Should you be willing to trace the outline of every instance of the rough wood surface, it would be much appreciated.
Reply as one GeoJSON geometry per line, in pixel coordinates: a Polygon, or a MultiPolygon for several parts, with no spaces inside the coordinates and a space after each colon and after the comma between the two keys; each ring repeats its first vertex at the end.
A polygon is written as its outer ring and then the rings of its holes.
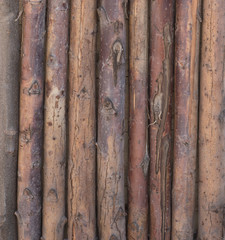
{"type": "Polygon", "coordinates": [[[172,133],[171,126],[172,122],[173,86],[173,62],[174,56],[173,52],[174,42],[174,24],[175,0],[157,0],[151,2],[150,11],[150,79],[150,160],[151,158],[150,165],[150,239],[170,240],[172,226],[171,225],[171,198],[172,156],[172,133]]]}
{"type": "Polygon", "coordinates": [[[126,68],[125,64],[126,54],[126,28],[125,19],[127,15],[127,2],[122,0],[109,1],[105,0],[100,0],[99,5],[98,12],[100,24],[99,29],[99,61],[98,65],[99,77],[98,112],[98,125],[97,160],[98,186],[97,194],[98,198],[98,216],[99,238],[109,240],[126,240],[125,211],[124,180],[124,156],[125,106],[125,88],[126,68]]]}
{"type": "Polygon", "coordinates": [[[129,138],[129,192],[128,199],[129,203],[128,210],[128,239],[132,240],[134,239],[147,240],[148,232],[148,200],[147,181],[149,161],[148,148],[148,134],[147,127],[148,119],[147,112],[148,68],[148,0],[130,0],[129,25],[129,65],[130,101],[129,138]]]}
{"type": "Polygon", "coordinates": [[[68,25],[69,9],[68,0],[49,0],[48,3],[47,21],[46,66],[45,95],[45,108],[44,131],[44,157],[43,180],[44,184],[43,201],[42,234],[42,240],[63,240],[64,228],[66,222],[65,211],[65,180],[66,152],[66,93],[67,71],[68,34],[68,25]]]}
{"type": "Polygon", "coordinates": [[[18,123],[18,104],[19,82],[20,38],[19,23],[17,18],[19,13],[19,2],[12,0],[1,0],[0,3],[0,239],[9,240],[17,240],[17,235],[16,218],[14,214],[16,209],[16,183],[17,169],[18,123]]]}
{"type": "Polygon", "coordinates": [[[97,28],[96,23],[96,0],[72,0],[71,5],[70,55],[69,82],[69,144],[68,195],[68,238],[71,240],[92,240],[96,239],[96,145],[96,117],[95,110],[96,106],[95,99],[95,71],[96,37],[96,32],[97,28]]]}
{"type": "Polygon", "coordinates": [[[203,1],[203,21],[201,55],[200,76],[200,104],[199,139],[199,166],[200,170],[199,175],[199,211],[198,240],[219,239],[225,239],[225,234],[224,220],[225,214],[225,164],[224,160],[225,156],[225,150],[224,146],[225,138],[225,0],[219,0],[215,1],[209,0],[203,1]]]}
{"type": "Polygon", "coordinates": [[[198,104],[198,96],[199,42],[201,14],[200,0],[178,0],[176,3],[176,21],[175,44],[175,118],[174,141],[174,154],[173,177],[172,223],[172,239],[193,240],[194,228],[195,193],[197,146],[197,140],[198,104]]]}
{"type": "Polygon", "coordinates": [[[20,120],[18,168],[18,186],[17,190],[18,198],[18,209],[16,213],[18,220],[18,240],[39,240],[41,236],[41,205],[42,197],[41,174],[43,154],[42,148],[43,144],[43,96],[44,90],[43,86],[44,80],[44,50],[45,28],[45,0],[37,1],[39,0],[24,0],[23,3],[24,14],[23,12],[22,35],[22,48],[21,71],[20,94],[20,120]]]}

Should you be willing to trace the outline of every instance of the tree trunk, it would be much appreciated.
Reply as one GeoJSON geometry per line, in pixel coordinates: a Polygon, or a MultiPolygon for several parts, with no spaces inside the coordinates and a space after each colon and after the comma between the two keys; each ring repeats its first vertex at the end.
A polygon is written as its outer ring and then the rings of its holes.
{"type": "Polygon", "coordinates": [[[24,0],[23,5],[24,11],[23,22],[22,45],[22,66],[20,92],[20,127],[19,140],[18,173],[18,210],[16,213],[18,220],[18,240],[39,240],[41,235],[41,189],[42,191],[41,182],[42,157],[43,117],[43,94],[44,90],[43,86],[44,80],[44,49],[45,27],[45,0],[40,1],[36,0],[24,0]]]}
{"type": "Polygon", "coordinates": [[[150,239],[170,240],[171,232],[171,200],[172,154],[172,133],[171,126],[173,95],[173,63],[174,29],[174,14],[175,0],[155,0],[157,1],[152,1],[150,11],[150,21],[151,25],[150,30],[150,87],[150,157],[151,161],[150,170],[150,239]]]}
{"type": "Polygon", "coordinates": [[[132,0],[130,3],[129,28],[129,51],[130,93],[130,128],[129,135],[130,133],[129,150],[129,189],[128,232],[128,239],[143,239],[147,240],[148,232],[148,201],[147,180],[149,161],[147,137],[148,136],[147,125],[147,96],[148,82],[147,84],[148,76],[148,0],[132,0]]]}
{"type": "Polygon", "coordinates": [[[42,233],[43,239],[62,240],[64,233],[64,226],[66,222],[65,211],[65,176],[66,154],[66,121],[65,117],[66,111],[66,92],[67,70],[68,29],[68,15],[69,11],[68,0],[48,0],[48,15],[47,38],[46,65],[45,104],[45,117],[44,126],[45,130],[44,139],[44,180],[43,209],[43,224],[42,233]]]}
{"type": "Polygon", "coordinates": [[[16,186],[17,164],[18,126],[18,101],[19,79],[20,42],[20,30],[19,23],[17,18],[19,13],[19,2],[12,0],[1,0],[0,5],[0,81],[0,155],[0,239],[9,240],[17,240],[17,235],[16,218],[14,214],[16,207],[16,186]]]}
{"type": "Polygon", "coordinates": [[[73,0],[71,6],[70,59],[69,80],[70,84],[69,101],[69,160],[68,183],[68,239],[74,240],[77,239],[86,239],[91,240],[96,238],[96,150],[96,134],[95,91],[95,65],[96,43],[96,0],[73,0]]]}
{"type": "Polygon", "coordinates": [[[190,0],[178,0],[176,4],[176,14],[175,55],[175,108],[174,153],[173,184],[173,200],[172,205],[173,209],[172,216],[172,239],[193,240],[194,224],[195,196],[196,165],[197,149],[197,140],[198,104],[198,80],[199,48],[200,16],[201,7],[200,6],[200,0],[196,1],[190,0]]]}
{"type": "Polygon", "coordinates": [[[210,0],[205,0],[203,6],[203,21],[201,62],[200,99],[200,114],[199,137],[199,166],[200,170],[199,191],[199,240],[214,239],[224,239],[225,235],[224,233],[225,193],[225,162],[224,164],[225,153],[224,147],[225,135],[225,62],[225,0],[214,1],[210,0]]]}
{"type": "Polygon", "coordinates": [[[99,239],[120,240],[126,240],[124,188],[124,159],[125,107],[125,89],[126,67],[125,63],[126,53],[126,26],[125,22],[127,2],[122,0],[113,1],[101,0],[98,10],[100,25],[99,39],[100,43],[99,62],[98,68],[99,72],[98,125],[98,142],[97,146],[98,154],[98,207],[98,215],[99,239]]]}

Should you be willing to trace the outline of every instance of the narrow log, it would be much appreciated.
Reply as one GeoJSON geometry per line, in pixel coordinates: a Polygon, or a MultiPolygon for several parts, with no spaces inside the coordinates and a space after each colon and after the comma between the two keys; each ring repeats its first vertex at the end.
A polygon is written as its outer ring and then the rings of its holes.
{"type": "Polygon", "coordinates": [[[203,23],[202,36],[200,76],[200,114],[199,137],[199,196],[199,211],[198,240],[215,239],[225,239],[225,229],[224,225],[225,215],[225,161],[224,163],[225,153],[224,145],[225,139],[225,13],[225,0],[219,0],[215,1],[209,0],[203,0],[203,23]]]}
{"type": "Polygon", "coordinates": [[[148,136],[147,125],[147,110],[148,68],[148,0],[132,0],[130,3],[129,26],[129,69],[130,77],[129,75],[130,91],[130,114],[129,139],[130,137],[129,146],[129,193],[128,198],[129,202],[128,211],[128,239],[140,239],[147,240],[148,236],[148,200],[147,181],[149,161],[147,137],[148,136]]]}
{"type": "Polygon", "coordinates": [[[49,0],[48,3],[47,39],[46,62],[45,98],[44,141],[44,158],[43,179],[44,183],[43,202],[42,233],[42,239],[63,240],[64,228],[66,222],[65,211],[65,177],[66,155],[66,121],[65,117],[66,113],[66,92],[67,70],[68,35],[68,29],[69,11],[68,0],[49,0]]]}
{"type": "Polygon", "coordinates": [[[173,84],[174,30],[174,14],[175,0],[157,0],[151,2],[150,11],[150,96],[150,157],[151,161],[150,170],[150,239],[155,239],[170,240],[172,226],[171,225],[171,202],[172,198],[171,189],[172,165],[172,133],[171,126],[173,95],[173,84]]]}
{"type": "Polygon", "coordinates": [[[194,232],[195,192],[197,147],[198,103],[199,47],[200,25],[201,19],[200,15],[201,13],[200,0],[196,1],[190,0],[178,0],[176,3],[176,21],[175,44],[175,108],[174,151],[173,184],[172,217],[172,239],[192,240],[194,232]]]}
{"type": "Polygon", "coordinates": [[[125,90],[126,68],[125,62],[126,54],[126,22],[125,24],[127,2],[122,0],[113,1],[101,0],[99,3],[98,13],[100,22],[99,33],[99,61],[98,65],[99,77],[98,116],[98,141],[97,145],[98,187],[98,216],[99,238],[113,240],[126,240],[125,211],[124,180],[124,144],[125,90]]]}
{"type": "Polygon", "coordinates": [[[17,166],[18,132],[18,115],[19,77],[20,43],[20,30],[18,18],[19,10],[19,2],[14,0],[1,0],[0,5],[0,107],[0,182],[0,239],[9,240],[17,240],[17,233],[16,218],[14,214],[16,209],[16,186],[17,166]]]}
{"type": "Polygon", "coordinates": [[[68,191],[68,239],[74,240],[81,239],[96,239],[96,150],[96,139],[95,84],[95,65],[96,43],[96,0],[72,0],[71,5],[71,18],[70,43],[69,94],[69,150],[68,191]]]}
{"type": "Polygon", "coordinates": [[[17,191],[18,197],[18,209],[16,213],[18,220],[18,240],[39,240],[41,236],[41,202],[42,198],[41,193],[42,192],[41,175],[43,151],[42,152],[43,124],[43,94],[44,90],[43,86],[44,80],[44,50],[45,28],[45,0],[24,0],[23,5],[24,13],[22,27],[22,47],[21,72],[20,95],[20,120],[18,170],[18,187],[17,191]]]}

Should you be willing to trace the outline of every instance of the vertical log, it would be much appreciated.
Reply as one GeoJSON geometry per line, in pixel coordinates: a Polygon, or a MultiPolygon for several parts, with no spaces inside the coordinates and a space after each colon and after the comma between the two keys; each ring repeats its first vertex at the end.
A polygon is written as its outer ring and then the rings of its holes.
{"type": "Polygon", "coordinates": [[[147,180],[149,161],[147,138],[148,134],[147,127],[147,102],[148,58],[148,0],[131,0],[130,3],[129,26],[129,50],[130,94],[130,123],[129,132],[130,136],[129,147],[129,193],[128,198],[129,202],[128,213],[128,239],[143,239],[147,240],[148,232],[148,207],[147,180]]]}
{"type": "Polygon", "coordinates": [[[150,170],[150,239],[169,240],[171,235],[171,197],[172,157],[172,133],[171,129],[172,105],[173,100],[172,96],[173,90],[173,65],[174,27],[174,14],[175,0],[157,0],[151,2],[150,15],[150,69],[150,157],[151,161],[150,170]]]}
{"type": "Polygon", "coordinates": [[[18,169],[18,209],[16,213],[18,220],[18,240],[39,240],[41,235],[41,190],[42,148],[43,126],[43,100],[44,66],[44,49],[45,27],[45,0],[24,0],[23,3],[24,12],[22,28],[22,58],[20,94],[20,121],[19,146],[18,169]]]}
{"type": "Polygon", "coordinates": [[[178,0],[176,3],[176,22],[175,45],[175,116],[174,157],[173,180],[173,198],[172,206],[173,210],[172,215],[172,239],[192,240],[193,238],[195,201],[195,192],[197,145],[197,140],[198,104],[198,74],[199,52],[200,12],[200,0],[195,1],[191,0],[178,0]]]}
{"type": "Polygon", "coordinates": [[[119,0],[113,1],[101,0],[98,11],[100,22],[100,29],[99,38],[100,42],[99,63],[99,77],[98,122],[98,159],[97,163],[98,167],[98,216],[99,238],[109,240],[126,240],[124,185],[124,144],[125,90],[126,69],[125,65],[126,49],[126,26],[125,22],[127,1],[119,0]]]}
{"type": "Polygon", "coordinates": [[[17,164],[18,118],[19,73],[20,45],[20,39],[19,22],[17,18],[19,13],[19,2],[14,0],[1,0],[0,5],[0,107],[0,182],[0,239],[9,240],[17,240],[17,235],[16,218],[14,214],[16,207],[16,186],[17,164]]]}
{"type": "Polygon", "coordinates": [[[201,54],[200,105],[199,145],[199,166],[200,170],[199,189],[199,229],[198,231],[200,240],[213,239],[225,239],[225,234],[224,220],[225,216],[225,164],[224,160],[225,156],[225,150],[224,146],[225,138],[225,0],[219,0],[215,1],[209,0],[203,0],[203,22],[201,54]]]}
{"type": "Polygon", "coordinates": [[[67,69],[68,30],[68,16],[69,11],[68,0],[49,0],[48,3],[47,47],[46,54],[46,71],[45,92],[45,96],[44,145],[44,174],[43,210],[42,239],[63,240],[64,228],[66,222],[65,211],[65,176],[66,154],[66,121],[65,117],[66,109],[66,91],[67,69]]]}
{"type": "Polygon", "coordinates": [[[96,238],[96,161],[96,148],[95,144],[96,140],[95,88],[95,66],[96,32],[96,0],[72,0],[71,5],[71,21],[70,44],[70,58],[69,81],[70,86],[69,95],[69,155],[68,188],[68,238],[72,240],[79,239],[86,239],[91,240],[96,238]]]}

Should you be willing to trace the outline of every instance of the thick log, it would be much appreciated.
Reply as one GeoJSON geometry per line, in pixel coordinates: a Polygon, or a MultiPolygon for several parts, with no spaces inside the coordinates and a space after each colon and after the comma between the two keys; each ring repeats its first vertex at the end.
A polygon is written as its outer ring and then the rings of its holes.
{"type": "Polygon", "coordinates": [[[174,31],[174,24],[175,0],[157,0],[151,2],[150,11],[150,96],[150,157],[151,161],[150,168],[150,239],[170,240],[172,226],[171,225],[171,202],[172,198],[171,189],[172,165],[172,131],[171,127],[172,121],[173,87],[173,83],[174,31]]]}
{"type": "Polygon", "coordinates": [[[148,133],[147,128],[148,120],[147,111],[148,69],[148,0],[132,0],[130,3],[129,26],[129,69],[130,77],[129,75],[130,91],[130,114],[129,139],[130,137],[129,146],[129,192],[128,199],[129,203],[128,210],[128,239],[143,239],[147,240],[148,236],[148,200],[147,181],[149,161],[148,148],[148,133]]]}
{"type": "Polygon", "coordinates": [[[201,18],[200,16],[201,12],[201,1],[185,0],[178,0],[176,3],[176,21],[175,44],[175,118],[174,141],[174,154],[173,177],[172,224],[172,239],[192,240],[194,232],[194,215],[196,200],[195,202],[196,161],[197,157],[198,107],[198,103],[199,47],[200,26],[201,18]]]}
{"type": "Polygon", "coordinates": [[[69,151],[68,155],[69,159],[68,174],[68,239],[72,240],[83,239],[91,240],[96,238],[96,145],[95,147],[96,139],[95,84],[95,71],[96,37],[96,0],[72,0],[71,5],[70,53],[69,84],[69,151]]]}
{"type": "Polygon", "coordinates": [[[42,194],[41,174],[43,153],[42,149],[43,127],[43,114],[44,70],[44,50],[45,28],[45,0],[23,0],[23,7],[24,10],[22,28],[22,48],[21,71],[20,94],[20,120],[18,168],[18,187],[17,191],[18,197],[18,209],[16,213],[18,220],[18,240],[39,240],[41,236],[41,210],[42,194]]]}
{"type": "Polygon", "coordinates": [[[46,64],[45,97],[45,108],[44,131],[44,158],[43,179],[44,183],[43,200],[42,234],[42,239],[63,240],[64,228],[66,222],[65,211],[65,177],[66,155],[66,93],[67,71],[68,33],[68,29],[69,11],[68,0],[48,0],[47,29],[46,64]]]}
{"type": "Polygon", "coordinates": [[[225,138],[225,0],[219,0],[215,1],[209,0],[203,0],[203,22],[202,37],[200,74],[200,108],[199,141],[199,211],[198,240],[217,239],[224,239],[225,227],[224,223],[225,211],[225,164],[224,160],[225,156],[225,150],[224,146],[225,138]]]}
{"type": "Polygon", "coordinates": [[[99,61],[98,65],[99,77],[98,116],[98,132],[97,155],[98,190],[97,194],[98,198],[98,216],[99,238],[111,240],[115,239],[126,240],[125,211],[124,180],[124,156],[125,106],[125,90],[126,68],[125,64],[126,52],[126,25],[125,20],[127,13],[126,9],[127,5],[127,1],[119,0],[113,1],[101,0],[99,3],[98,13],[100,22],[99,33],[99,61]]]}
{"type": "Polygon", "coordinates": [[[1,0],[0,5],[0,107],[0,183],[0,239],[9,240],[17,240],[17,233],[16,218],[14,214],[16,209],[16,189],[17,167],[18,131],[18,111],[19,103],[18,105],[19,87],[19,79],[20,41],[20,30],[18,18],[19,12],[19,2],[14,0],[1,0]]]}

